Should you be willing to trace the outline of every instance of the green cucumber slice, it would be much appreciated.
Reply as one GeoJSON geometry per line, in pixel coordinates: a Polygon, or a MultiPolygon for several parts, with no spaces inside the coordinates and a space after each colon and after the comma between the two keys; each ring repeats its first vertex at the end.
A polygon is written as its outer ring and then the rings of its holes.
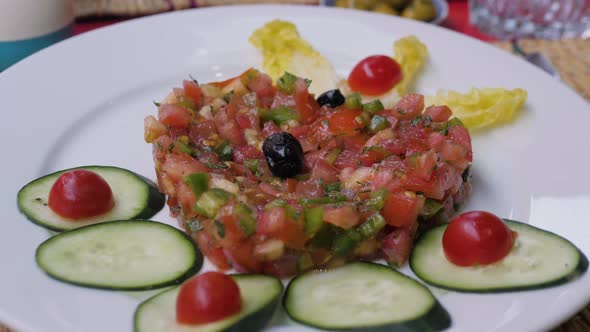
{"type": "Polygon", "coordinates": [[[146,290],[178,284],[198,272],[202,266],[203,258],[192,239],[185,233],[172,226],[158,222],[143,220],[107,222],[83,227],[56,235],[42,243],[36,251],[36,260],[39,267],[51,277],[64,282],[92,288],[124,290],[146,290]]]}
{"type": "Polygon", "coordinates": [[[160,192],[154,183],[140,175],[125,169],[109,166],[84,166],[56,172],[34,180],[26,185],[18,192],[17,201],[19,210],[31,221],[41,226],[54,231],[62,231],[107,221],[137,219],[149,219],[162,209],[165,203],[165,196],[160,192]],[[114,195],[115,205],[112,210],[102,215],[73,221],[62,217],[52,211],[47,205],[50,189],[58,178],[63,173],[75,169],[85,169],[97,173],[107,181],[114,195]]]}
{"type": "Polygon", "coordinates": [[[225,331],[237,332],[244,331],[252,332],[262,330],[269,322],[278,304],[283,288],[282,283],[276,278],[271,276],[250,274],[232,275],[239,287],[243,303],[243,309],[237,314],[217,322],[195,326],[187,325],[181,325],[176,322],[176,300],[179,287],[164,291],[140,304],[136,310],[134,317],[134,332],[202,332],[225,331]]]}
{"type": "Polygon", "coordinates": [[[295,277],[289,284],[283,301],[283,305],[288,315],[294,320],[305,325],[321,329],[381,332],[390,331],[436,331],[448,328],[451,323],[450,316],[425,286],[387,266],[365,262],[354,262],[329,271],[315,271],[295,277]]]}
{"type": "Polygon", "coordinates": [[[438,226],[425,233],[417,240],[410,259],[410,267],[418,277],[427,283],[438,287],[461,292],[475,292],[479,293],[494,292],[503,292],[536,289],[540,289],[565,283],[576,278],[585,273],[588,268],[588,261],[585,255],[569,241],[555,234],[524,223],[510,220],[505,220],[510,228],[518,233],[515,244],[511,252],[499,262],[485,266],[463,267],[455,265],[446,259],[442,245],[442,237],[447,225],[438,226]]]}

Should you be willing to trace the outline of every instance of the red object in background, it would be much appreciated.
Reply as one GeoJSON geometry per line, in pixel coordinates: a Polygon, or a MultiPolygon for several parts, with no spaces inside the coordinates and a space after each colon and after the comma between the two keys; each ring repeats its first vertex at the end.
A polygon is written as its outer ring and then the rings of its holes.
{"type": "MultiPolygon", "coordinates": [[[[449,0],[449,13],[447,19],[443,22],[442,26],[484,41],[491,41],[496,39],[493,37],[482,33],[475,27],[469,24],[469,20],[468,1],[464,0],[449,0]]],[[[85,20],[76,22],[74,26],[74,32],[76,35],[102,27],[128,20],[127,18],[100,18],[102,19],[85,20]]]]}

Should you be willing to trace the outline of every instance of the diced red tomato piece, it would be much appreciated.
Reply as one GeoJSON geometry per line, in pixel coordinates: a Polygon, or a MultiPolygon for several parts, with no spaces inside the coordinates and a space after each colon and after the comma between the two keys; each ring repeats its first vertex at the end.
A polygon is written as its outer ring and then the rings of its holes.
{"type": "Polygon", "coordinates": [[[393,108],[392,114],[399,119],[406,120],[410,120],[421,114],[424,107],[424,99],[423,95],[411,93],[404,96],[393,108]]]}
{"type": "Polygon", "coordinates": [[[349,229],[357,225],[360,220],[360,216],[356,210],[350,205],[343,205],[345,206],[331,207],[324,207],[323,218],[324,221],[345,229],[349,229]]]}
{"type": "Polygon", "coordinates": [[[338,169],[331,165],[323,159],[319,159],[314,165],[312,170],[311,179],[315,180],[320,179],[325,183],[330,183],[338,181],[338,176],[339,172],[338,169]]]}
{"type": "Polygon", "coordinates": [[[234,162],[238,163],[242,163],[247,159],[260,159],[264,158],[262,152],[253,146],[249,145],[241,145],[234,147],[233,154],[233,158],[234,162]]]}
{"type": "Polygon", "coordinates": [[[388,193],[383,210],[383,215],[386,221],[389,225],[399,227],[411,224],[411,223],[417,219],[419,211],[422,207],[423,201],[414,194],[408,194],[400,192],[388,193]]]}
{"type": "Polygon", "coordinates": [[[264,212],[259,215],[257,227],[257,233],[277,238],[285,242],[288,247],[299,249],[303,248],[306,241],[306,236],[300,225],[299,225],[294,221],[289,219],[284,208],[277,207],[264,212]]]}
{"type": "Polygon", "coordinates": [[[361,163],[365,166],[370,166],[385,159],[388,155],[388,151],[384,149],[380,148],[382,149],[368,149],[363,152],[360,157],[360,159],[361,163]]]}
{"type": "Polygon", "coordinates": [[[319,106],[313,97],[311,97],[308,91],[307,86],[303,79],[298,79],[295,85],[295,98],[296,108],[300,116],[302,123],[308,123],[314,120],[316,116],[319,106]]]}
{"type": "Polygon", "coordinates": [[[192,117],[191,111],[185,108],[175,104],[162,104],[158,109],[158,117],[160,121],[163,125],[174,127],[189,127],[192,117]]]}
{"type": "Polygon", "coordinates": [[[200,231],[192,235],[196,241],[198,245],[200,250],[218,269],[223,270],[227,270],[231,268],[231,266],[223,252],[222,248],[215,244],[211,239],[209,233],[204,231],[200,231]]]}
{"type": "Polygon", "coordinates": [[[185,176],[190,174],[203,172],[207,172],[208,169],[205,165],[186,154],[171,154],[167,156],[167,157],[162,166],[162,170],[166,173],[168,177],[174,181],[181,181],[185,176]]]}
{"type": "Polygon", "coordinates": [[[244,272],[257,273],[262,271],[262,261],[257,258],[254,254],[254,244],[251,242],[244,241],[230,248],[224,248],[223,251],[228,260],[231,262],[232,266],[236,271],[240,272],[244,272]]]}
{"type": "Polygon", "coordinates": [[[302,197],[306,197],[315,198],[324,196],[324,191],[323,187],[320,182],[314,179],[309,179],[311,180],[302,181],[298,183],[296,189],[296,193],[302,197]]]}
{"type": "Polygon", "coordinates": [[[240,145],[246,143],[243,132],[238,125],[235,120],[228,117],[226,110],[220,108],[215,114],[213,120],[215,124],[217,131],[221,137],[228,140],[231,144],[236,145],[240,145]]]}
{"type": "Polygon", "coordinates": [[[384,255],[387,262],[400,266],[404,264],[407,260],[410,254],[412,246],[412,237],[409,230],[406,228],[400,228],[395,230],[389,234],[382,240],[381,249],[384,255]]]}
{"type": "Polygon", "coordinates": [[[471,137],[466,127],[460,126],[453,126],[448,129],[448,136],[451,141],[464,147],[468,151],[467,158],[470,162],[472,159],[472,150],[471,137]]]}
{"type": "Polygon", "coordinates": [[[424,116],[428,116],[433,122],[443,122],[447,121],[452,114],[451,110],[448,106],[444,105],[439,105],[441,106],[429,106],[425,109],[424,114],[424,116]]]}
{"type": "Polygon", "coordinates": [[[329,130],[332,135],[338,135],[343,134],[348,135],[352,135],[356,134],[356,130],[365,127],[359,120],[358,118],[362,112],[359,110],[352,110],[343,108],[331,114],[329,118],[329,130]]]}
{"type": "Polygon", "coordinates": [[[198,108],[202,105],[203,99],[203,95],[201,89],[197,83],[193,81],[185,80],[183,82],[184,95],[192,100],[198,108]]]}

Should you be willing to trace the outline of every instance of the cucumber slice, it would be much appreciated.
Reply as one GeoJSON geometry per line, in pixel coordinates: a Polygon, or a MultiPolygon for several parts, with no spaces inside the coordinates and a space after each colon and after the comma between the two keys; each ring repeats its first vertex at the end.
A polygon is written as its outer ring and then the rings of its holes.
{"type": "Polygon", "coordinates": [[[143,220],[130,220],[128,221],[116,221],[87,226],[59,234],[43,242],[36,251],[36,259],[38,266],[51,277],[64,282],[92,288],[127,290],[144,290],[163,287],[180,283],[200,270],[204,259],[192,239],[185,233],[171,226],[158,222],[143,220]]]}
{"type": "Polygon", "coordinates": [[[355,262],[329,271],[307,273],[294,278],[289,284],[283,301],[283,305],[288,315],[297,322],[320,329],[365,331],[377,332],[384,331],[436,331],[448,328],[451,323],[450,316],[425,286],[387,266],[365,262],[355,262]]]}
{"type": "Polygon", "coordinates": [[[283,289],[282,283],[275,277],[263,275],[243,274],[241,275],[232,275],[240,288],[243,304],[241,312],[225,319],[212,323],[195,326],[187,325],[181,325],[176,322],[176,300],[179,287],[164,291],[140,304],[136,310],[134,317],[134,332],[197,332],[230,331],[234,332],[247,331],[258,331],[263,329],[270,320],[276,308],[283,289]]]}
{"type": "Polygon", "coordinates": [[[555,234],[524,223],[510,220],[505,220],[510,228],[518,233],[515,244],[511,252],[501,261],[493,264],[484,266],[464,267],[455,265],[446,259],[442,245],[442,238],[447,225],[438,226],[423,234],[416,243],[410,258],[410,265],[415,274],[424,281],[438,287],[461,292],[475,292],[479,293],[517,291],[521,290],[538,289],[562,284],[581,276],[588,268],[588,261],[585,255],[569,241],[555,234]]]}
{"type": "Polygon", "coordinates": [[[153,182],[135,173],[125,169],[109,166],[84,166],[56,172],[34,180],[23,187],[18,193],[17,202],[19,210],[31,221],[41,226],[54,231],[62,231],[107,221],[137,219],[149,219],[163,208],[165,203],[165,197],[153,182]],[[49,193],[54,183],[61,174],[72,169],[84,169],[95,172],[105,179],[111,188],[115,202],[114,209],[102,215],[73,221],[62,217],[52,211],[47,205],[49,193]]]}

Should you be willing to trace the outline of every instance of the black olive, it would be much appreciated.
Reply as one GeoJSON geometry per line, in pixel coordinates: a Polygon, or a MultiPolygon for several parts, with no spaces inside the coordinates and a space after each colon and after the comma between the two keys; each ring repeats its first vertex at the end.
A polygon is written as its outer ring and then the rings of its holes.
{"type": "Polygon", "coordinates": [[[263,151],[270,170],[274,176],[284,178],[293,177],[303,171],[304,161],[304,155],[300,142],[293,136],[286,132],[282,132],[273,134],[266,138],[263,144],[263,151]]]}
{"type": "Polygon", "coordinates": [[[345,103],[345,98],[342,94],[339,89],[335,89],[333,90],[329,90],[323,93],[317,98],[317,101],[321,107],[325,105],[328,106],[332,108],[335,108],[345,103]]]}

